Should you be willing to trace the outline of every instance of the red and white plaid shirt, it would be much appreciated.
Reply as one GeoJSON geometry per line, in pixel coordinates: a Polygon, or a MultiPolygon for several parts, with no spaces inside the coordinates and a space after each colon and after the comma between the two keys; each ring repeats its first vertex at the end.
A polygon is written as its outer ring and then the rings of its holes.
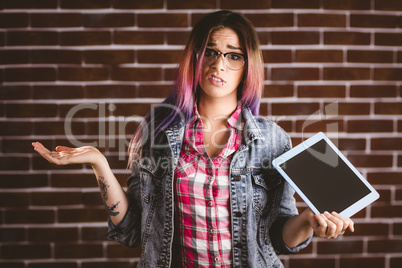
{"type": "Polygon", "coordinates": [[[175,174],[175,216],[177,231],[177,241],[181,249],[175,249],[182,267],[218,267],[227,268],[232,267],[232,246],[230,200],[229,169],[233,154],[237,149],[242,140],[242,130],[238,121],[241,111],[241,104],[226,122],[230,131],[229,140],[220,154],[212,159],[207,154],[204,146],[203,135],[203,123],[195,105],[194,108],[194,116],[186,127],[183,144],[175,174]]]}

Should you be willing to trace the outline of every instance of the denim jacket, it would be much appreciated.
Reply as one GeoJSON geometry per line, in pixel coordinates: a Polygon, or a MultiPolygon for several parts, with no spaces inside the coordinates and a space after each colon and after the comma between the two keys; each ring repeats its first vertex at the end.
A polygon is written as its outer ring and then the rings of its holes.
{"type": "MultiPolygon", "coordinates": [[[[292,254],[307,246],[311,238],[294,248],[287,247],[282,238],[282,229],[287,219],[298,214],[292,189],[272,166],[272,160],[291,148],[291,141],[288,135],[277,125],[263,118],[255,118],[247,107],[242,106],[243,126],[243,140],[232,160],[229,174],[231,193],[231,207],[233,267],[249,267],[254,268],[265,267],[284,267],[277,255],[282,254],[292,254]]],[[[155,268],[172,267],[172,249],[174,229],[174,195],[173,190],[175,169],[182,144],[185,124],[181,121],[172,125],[160,135],[149,141],[142,148],[141,159],[136,164],[132,174],[127,183],[127,194],[129,201],[129,208],[122,221],[116,226],[109,220],[108,238],[113,239],[128,247],[142,246],[142,253],[138,267],[155,268]]]]}

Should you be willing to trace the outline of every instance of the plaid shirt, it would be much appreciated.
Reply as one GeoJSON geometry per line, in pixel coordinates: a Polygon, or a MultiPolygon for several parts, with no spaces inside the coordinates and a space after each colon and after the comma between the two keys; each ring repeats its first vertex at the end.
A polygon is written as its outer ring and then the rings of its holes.
{"type": "Polygon", "coordinates": [[[226,145],[218,156],[211,159],[206,152],[203,140],[203,123],[195,105],[194,108],[194,117],[186,127],[183,144],[175,174],[175,202],[177,234],[177,240],[181,250],[177,250],[179,261],[182,267],[232,267],[232,241],[231,228],[229,170],[233,154],[237,149],[242,140],[242,132],[239,124],[241,109],[241,104],[226,122],[230,131],[230,136],[226,145]]]}

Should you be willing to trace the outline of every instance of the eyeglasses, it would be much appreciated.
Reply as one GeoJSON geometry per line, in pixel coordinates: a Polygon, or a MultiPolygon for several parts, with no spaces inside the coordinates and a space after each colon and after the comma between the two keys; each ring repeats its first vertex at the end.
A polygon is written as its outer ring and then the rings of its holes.
{"type": "Polygon", "coordinates": [[[221,54],[224,58],[224,63],[226,67],[232,70],[237,70],[241,69],[244,65],[246,60],[244,55],[238,53],[232,52],[224,53],[216,51],[212,49],[206,48],[204,55],[203,64],[207,66],[210,66],[216,63],[221,54]]]}

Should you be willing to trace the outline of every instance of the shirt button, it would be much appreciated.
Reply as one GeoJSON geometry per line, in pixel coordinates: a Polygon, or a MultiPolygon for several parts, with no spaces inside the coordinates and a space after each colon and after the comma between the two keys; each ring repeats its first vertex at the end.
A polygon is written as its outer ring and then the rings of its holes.
{"type": "Polygon", "coordinates": [[[211,208],[214,204],[214,202],[212,201],[208,201],[208,206],[211,206],[211,208]]]}
{"type": "Polygon", "coordinates": [[[241,176],[239,175],[237,175],[233,177],[233,180],[236,181],[241,181],[241,176]]]}
{"type": "Polygon", "coordinates": [[[213,177],[212,176],[208,176],[208,180],[212,181],[213,179],[213,177]]]}
{"type": "Polygon", "coordinates": [[[215,262],[219,262],[220,260],[220,259],[217,255],[214,259],[215,262]]]}
{"type": "Polygon", "coordinates": [[[211,229],[210,233],[211,232],[213,234],[217,233],[217,230],[215,229],[211,229]]]}

